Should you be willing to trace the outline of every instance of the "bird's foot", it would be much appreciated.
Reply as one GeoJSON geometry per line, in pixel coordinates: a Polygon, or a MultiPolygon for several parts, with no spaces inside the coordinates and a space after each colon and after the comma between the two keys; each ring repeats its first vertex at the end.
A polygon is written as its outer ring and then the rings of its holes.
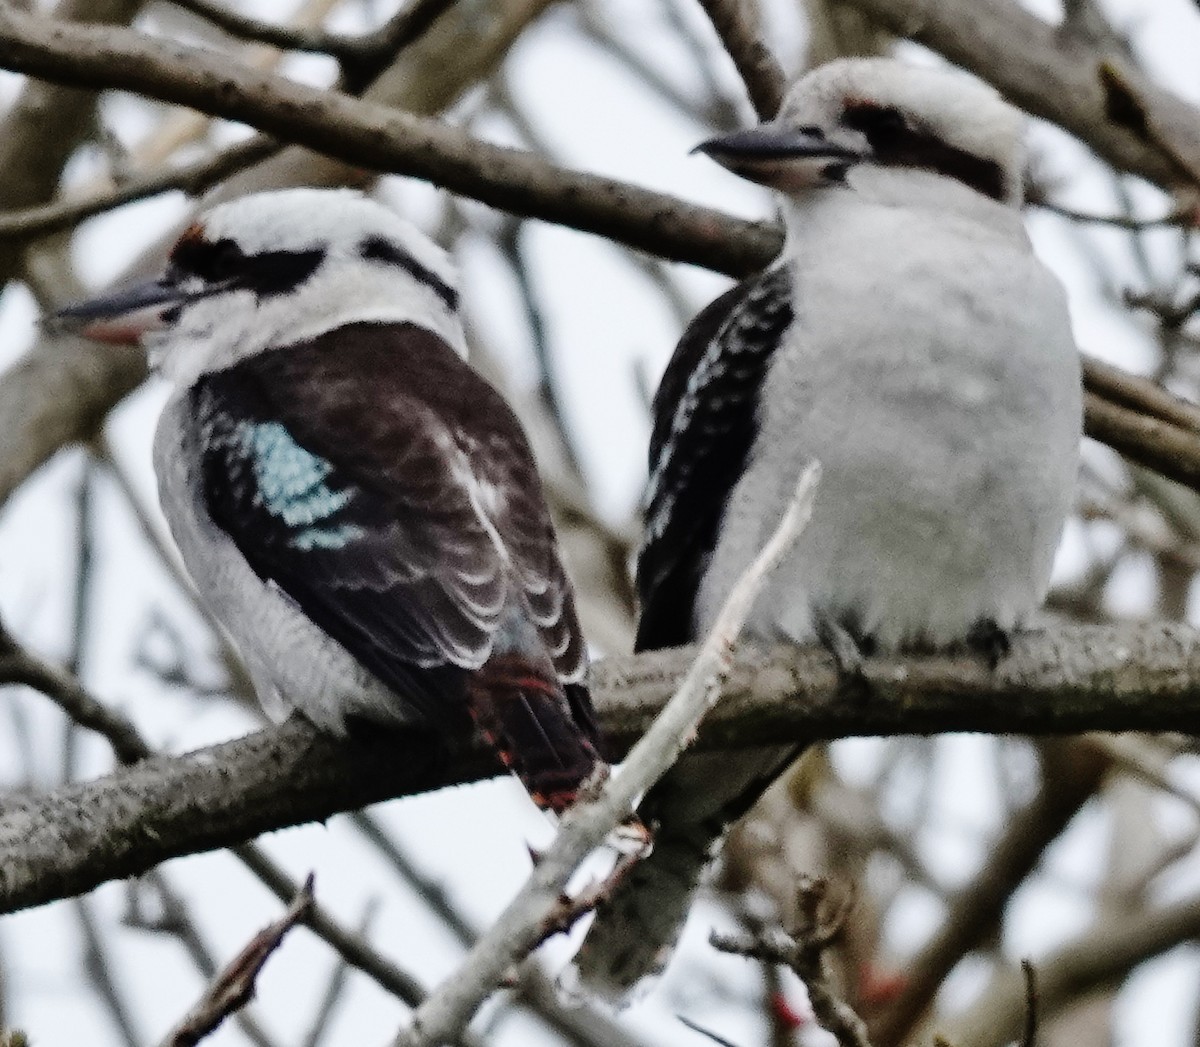
{"type": "Polygon", "coordinates": [[[867,697],[870,689],[865,669],[865,658],[873,646],[867,637],[860,641],[846,627],[831,619],[823,619],[818,623],[817,632],[820,642],[834,658],[843,688],[860,697],[867,697]]]}
{"type": "Polygon", "coordinates": [[[976,622],[967,635],[965,645],[969,651],[984,656],[990,669],[995,670],[999,664],[1011,651],[1011,635],[991,618],[984,618],[976,622]]]}

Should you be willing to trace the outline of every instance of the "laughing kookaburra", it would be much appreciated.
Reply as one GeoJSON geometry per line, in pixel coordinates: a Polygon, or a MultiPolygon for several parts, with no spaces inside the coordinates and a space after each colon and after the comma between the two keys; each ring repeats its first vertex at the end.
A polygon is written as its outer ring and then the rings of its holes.
{"type": "Polygon", "coordinates": [[[249,196],[211,208],[173,247],[165,273],[152,283],[64,310],[58,321],[99,339],[144,341],[152,368],[175,384],[157,428],[154,456],[162,506],[185,563],[203,599],[243,655],[263,706],[277,720],[296,708],[320,728],[339,733],[355,720],[422,726],[437,732],[469,732],[473,720],[541,806],[561,811],[598,764],[596,725],[584,683],[585,646],[531,451],[517,418],[499,394],[467,364],[454,272],[446,255],[410,223],[355,191],[298,189],[249,196]]]}
{"type": "MultiPolygon", "coordinates": [[[[887,59],[850,59],[824,65],[796,83],[773,122],[703,143],[699,150],[736,174],[775,189],[786,231],[786,247],[773,266],[722,295],[694,319],[677,347],[655,398],[646,532],[638,563],[641,651],[683,645],[706,634],[731,587],[774,531],[803,466],[814,457],[824,467],[812,517],[793,551],[771,576],[748,621],[749,636],[765,641],[828,642],[837,652],[945,648],[982,638],[994,652],[1044,599],[1057,542],[1072,500],[1081,428],[1081,371],[1061,286],[1034,257],[1021,220],[1022,120],[994,91],[962,73],[913,67],[887,59]]],[[[656,832],[654,850],[603,905],[576,960],[584,986],[614,998],[664,963],[715,843],[798,751],[794,746],[686,756],[648,795],[638,813],[656,832]]]]}

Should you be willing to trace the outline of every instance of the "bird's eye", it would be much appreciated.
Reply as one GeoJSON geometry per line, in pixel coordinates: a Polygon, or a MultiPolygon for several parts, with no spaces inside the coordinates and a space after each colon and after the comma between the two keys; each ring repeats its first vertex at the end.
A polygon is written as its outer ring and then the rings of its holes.
{"type": "Polygon", "coordinates": [[[231,240],[224,239],[213,245],[213,251],[209,261],[209,279],[223,279],[235,274],[245,260],[245,256],[239,247],[231,240]]]}
{"type": "Polygon", "coordinates": [[[180,240],[172,252],[170,261],[173,268],[184,275],[197,276],[207,283],[216,283],[228,280],[240,274],[245,267],[246,257],[234,241],[227,238],[212,242],[193,236],[187,236],[180,240]]]}
{"type": "Polygon", "coordinates": [[[894,138],[908,131],[908,126],[904,117],[895,107],[878,105],[871,103],[848,103],[844,111],[843,121],[845,125],[866,135],[869,141],[874,145],[879,141],[894,138]]]}

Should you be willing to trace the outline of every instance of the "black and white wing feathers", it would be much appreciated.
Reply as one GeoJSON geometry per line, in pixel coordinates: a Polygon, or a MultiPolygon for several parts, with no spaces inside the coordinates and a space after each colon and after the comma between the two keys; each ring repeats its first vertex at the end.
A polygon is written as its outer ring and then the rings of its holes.
{"type": "MultiPolygon", "coordinates": [[[[445,723],[484,705],[485,733],[512,735],[511,748],[543,744],[551,761],[575,766],[593,759],[596,728],[582,680],[585,647],[531,452],[519,423],[503,399],[435,334],[411,324],[363,324],[345,326],[300,345],[264,352],[199,380],[191,393],[203,499],[212,521],[227,533],[258,577],[282,590],[305,614],[431,723],[445,723]]],[[[519,770],[522,753],[510,752],[507,761],[519,770]]],[[[493,738],[504,757],[505,738],[493,738]]]]}
{"type": "Polygon", "coordinates": [[[638,560],[637,581],[641,604],[636,649],[650,650],[683,645],[693,640],[695,599],[709,555],[714,548],[727,500],[742,473],[757,431],[757,416],[762,384],[775,350],[794,319],[791,269],[780,265],[736,285],[698,314],[684,333],[665,372],[654,400],[645,536],[638,560]]]}

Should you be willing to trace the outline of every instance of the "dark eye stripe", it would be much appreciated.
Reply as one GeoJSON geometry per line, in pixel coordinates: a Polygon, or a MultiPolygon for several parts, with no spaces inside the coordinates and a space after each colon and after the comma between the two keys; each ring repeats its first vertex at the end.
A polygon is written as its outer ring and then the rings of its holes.
{"type": "Polygon", "coordinates": [[[929,170],[954,179],[982,194],[998,201],[1006,200],[1005,173],[999,163],[950,145],[930,132],[910,126],[898,110],[890,106],[881,106],[870,103],[851,103],[846,106],[842,120],[848,126],[865,134],[878,163],[885,166],[908,167],[929,170]]]}
{"type": "Polygon", "coordinates": [[[419,282],[429,287],[443,302],[450,311],[456,311],[458,304],[458,293],[443,280],[396,244],[382,236],[374,235],[364,239],[359,248],[360,256],[368,260],[375,260],[398,266],[419,282]]]}
{"type": "Polygon", "coordinates": [[[208,283],[227,283],[232,287],[249,290],[260,298],[290,293],[311,276],[325,257],[324,249],[263,252],[251,255],[244,254],[235,242],[227,238],[212,242],[194,236],[182,238],[169,256],[173,268],[182,274],[198,276],[208,283]]]}

